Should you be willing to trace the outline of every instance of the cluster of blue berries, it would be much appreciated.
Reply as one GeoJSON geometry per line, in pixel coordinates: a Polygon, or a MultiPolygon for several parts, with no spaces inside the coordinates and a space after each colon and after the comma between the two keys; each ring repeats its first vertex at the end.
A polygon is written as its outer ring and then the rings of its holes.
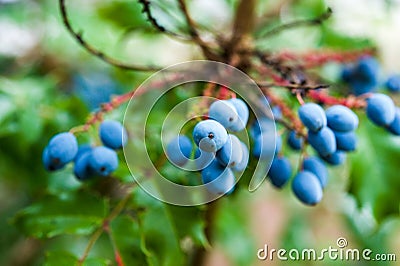
{"type": "MultiPolygon", "coordinates": [[[[239,172],[244,171],[247,166],[249,158],[249,152],[247,146],[232,132],[238,132],[245,129],[249,116],[249,109],[243,100],[235,98],[227,100],[217,100],[210,105],[209,112],[209,119],[202,121],[196,124],[193,130],[193,139],[197,147],[194,153],[194,161],[197,169],[201,171],[202,181],[210,193],[217,194],[223,194],[232,192],[236,182],[234,171],[239,172]]],[[[187,136],[179,135],[170,141],[167,147],[166,153],[169,160],[176,165],[183,166],[187,163],[193,150],[192,142],[187,136]]]]}
{"type": "Polygon", "coordinates": [[[119,160],[115,150],[120,149],[127,144],[127,132],[120,122],[112,120],[106,120],[100,124],[99,131],[100,138],[104,146],[93,147],[87,144],[79,146],[76,138],[72,133],[68,132],[59,133],[52,138],[51,139],[43,152],[42,158],[45,169],[49,171],[54,171],[62,169],[70,162],[74,162],[74,173],[78,180],[87,180],[97,176],[108,176],[117,169],[119,160]]]}
{"type": "MultiPolygon", "coordinates": [[[[348,83],[352,90],[355,95],[359,95],[370,92],[374,92],[380,84],[379,77],[380,70],[378,61],[374,58],[370,56],[365,56],[361,58],[354,64],[344,66],[342,70],[341,77],[344,82],[348,83]]],[[[383,85],[391,92],[400,92],[400,74],[393,74],[389,75],[383,85]]]]}

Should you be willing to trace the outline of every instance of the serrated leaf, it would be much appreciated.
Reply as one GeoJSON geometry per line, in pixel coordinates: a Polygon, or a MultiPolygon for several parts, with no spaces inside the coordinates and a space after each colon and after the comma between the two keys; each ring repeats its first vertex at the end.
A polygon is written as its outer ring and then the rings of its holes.
{"type": "Polygon", "coordinates": [[[13,224],[26,235],[39,238],[48,238],[63,234],[87,235],[93,232],[102,222],[106,214],[106,201],[80,191],[76,191],[76,193],[64,195],[60,197],[50,195],[45,197],[17,213],[13,220],[13,224]]]}

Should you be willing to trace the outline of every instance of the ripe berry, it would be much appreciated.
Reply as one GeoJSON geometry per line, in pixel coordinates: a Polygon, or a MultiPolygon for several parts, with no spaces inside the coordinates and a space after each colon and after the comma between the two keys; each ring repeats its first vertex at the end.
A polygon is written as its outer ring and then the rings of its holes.
{"type": "Polygon", "coordinates": [[[353,151],[356,149],[357,145],[357,137],[355,133],[353,131],[349,132],[340,132],[334,131],[336,141],[337,149],[337,150],[346,151],[353,151]]]}
{"type": "Polygon", "coordinates": [[[278,157],[280,158],[274,158],[274,159],[269,170],[268,175],[270,178],[271,182],[275,187],[280,188],[284,186],[290,178],[292,173],[292,168],[290,162],[287,158],[283,157],[278,157]]]}
{"type": "Polygon", "coordinates": [[[208,191],[214,194],[223,194],[232,192],[235,184],[235,178],[231,169],[223,167],[217,160],[215,160],[210,164],[201,172],[203,184],[205,184],[208,191]]]}
{"type": "Polygon", "coordinates": [[[47,170],[52,171],[60,169],[70,162],[73,161],[78,151],[78,144],[75,136],[72,133],[66,132],[64,133],[60,133],[54,136],[50,141],[43,154],[43,162],[47,170]]]}
{"type": "Polygon", "coordinates": [[[100,146],[93,149],[90,155],[89,162],[89,166],[93,169],[95,173],[101,176],[106,176],[110,175],[113,171],[117,169],[118,165],[118,157],[115,151],[107,147],[101,146],[100,146]]]}
{"type": "Polygon", "coordinates": [[[298,112],[300,119],[305,126],[311,131],[313,132],[317,132],[327,125],[327,119],[324,111],[320,105],[313,103],[308,103],[303,105],[299,108],[298,112]]]}
{"type": "Polygon", "coordinates": [[[126,130],[120,122],[112,120],[107,120],[102,122],[99,128],[99,134],[100,138],[104,145],[112,149],[119,149],[126,145],[127,141],[127,132],[126,130]]]}
{"type": "Polygon", "coordinates": [[[195,152],[195,156],[194,156],[197,169],[201,171],[202,170],[210,164],[215,158],[215,153],[202,151],[201,149],[197,148],[195,152]]]}
{"type": "Polygon", "coordinates": [[[323,194],[322,188],[319,180],[314,174],[309,171],[300,171],[294,178],[292,184],[292,189],[297,198],[302,202],[307,205],[315,205],[321,201],[323,194]]]}
{"type": "Polygon", "coordinates": [[[390,125],[393,121],[395,117],[395,106],[392,100],[388,95],[376,93],[371,96],[367,101],[367,105],[366,112],[369,119],[374,123],[379,126],[386,126],[390,125]]]}
{"type": "Polygon", "coordinates": [[[389,77],[386,82],[385,85],[389,91],[394,92],[399,92],[400,90],[400,75],[393,75],[389,77]]]}
{"type": "Polygon", "coordinates": [[[274,121],[269,118],[263,117],[258,120],[255,120],[250,128],[250,136],[254,139],[256,139],[259,134],[260,136],[261,132],[271,132],[275,134],[275,130],[274,121]]]}
{"type": "Polygon", "coordinates": [[[395,135],[400,135],[400,108],[396,107],[395,119],[393,121],[387,128],[389,131],[390,132],[395,135]]]}
{"type": "Polygon", "coordinates": [[[332,130],[327,127],[323,127],[319,132],[315,133],[310,131],[308,134],[308,141],[313,148],[320,154],[324,156],[328,156],[336,151],[336,141],[335,136],[332,130]]]}
{"type": "Polygon", "coordinates": [[[249,110],[246,104],[243,100],[236,98],[228,100],[234,107],[239,117],[235,123],[231,125],[228,129],[229,129],[236,132],[239,131],[243,130],[245,128],[248,121],[249,115],[249,110]]]}
{"type": "Polygon", "coordinates": [[[327,156],[321,156],[322,159],[331,165],[335,165],[334,166],[340,165],[344,163],[346,159],[346,153],[342,151],[337,151],[327,156]]]}
{"type": "Polygon", "coordinates": [[[277,149],[276,149],[275,145],[279,148],[278,146],[279,144],[277,139],[276,144],[272,142],[273,138],[274,137],[269,134],[275,134],[275,132],[271,132],[273,133],[264,133],[260,134],[256,137],[254,141],[253,152],[253,156],[260,159],[265,159],[270,158],[275,154],[277,149]]]}
{"type": "Polygon", "coordinates": [[[91,145],[87,144],[83,144],[85,145],[79,145],[77,154],[76,155],[74,161],[76,162],[81,156],[87,152],[92,150],[92,149],[91,145]]]}
{"type": "Polygon", "coordinates": [[[230,128],[237,123],[239,116],[233,104],[230,102],[226,100],[218,100],[214,102],[210,105],[209,112],[209,118],[217,121],[226,128],[228,129],[230,128]]]}
{"type": "Polygon", "coordinates": [[[181,166],[185,165],[189,158],[191,154],[192,148],[192,143],[188,137],[183,135],[179,135],[171,140],[166,149],[166,154],[169,160],[176,165],[181,166]]]}
{"type": "Polygon", "coordinates": [[[303,169],[308,171],[312,173],[317,177],[320,182],[322,188],[326,188],[325,187],[327,183],[328,176],[328,172],[326,166],[319,158],[312,156],[304,159],[303,164],[303,169]]]}
{"type": "Polygon", "coordinates": [[[74,169],[74,173],[78,180],[85,180],[89,179],[94,176],[94,172],[91,168],[89,164],[89,163],[91,156],[91,151],[87,151],[80,156],[79,157],[75,162],[74,169]]]}
{"type": "Polygon", "coordinates": [[[303,139],[302,137],[297,135],[298,134],[294,131],[290,131],[288,135],[287,142],[290,147],[294,150],[301,150],[301,149],[303,145],[303,139]]]}
{"type": "Polygon", "coordinates": [[[217,151],[216,156],[219,162],[222,166],[228,167],[232,167],[241,162],[243,154],[242,151],[242,147],[241,142],[235,135],[229,134],[228,139],[221,149],[217,151]]]}
{"type": "Polygon", "coordinates": [[[226,142],[228,138],[228,135],[225,128],[218,122],[210,119],[209,120],[205,120],[198,123],[195,127],[193,131],[193,137],[195,142],[203,151],[210,152],[215,152],[221,148],[226,142]]]}
{"type": "Polygon", "coordinates": [[[332,130],[346,132],[355,130],[358,126],[359,120],[357,116],[353,111],[346,107],[341,105],[334,105],[326,110],[327,123],[328,125],[332,130]]]}
{"type": "Polygon", "coordinates": [[[232,167],[233,172],[234,171],[238,171],[239,172],[245,170],[248,164],[249,158],[249,151],[246,145],[242,142],[241,143],[242,156],[242,160],[237,164],[232,167]]]}
{"type": "Polygon", "coordinates": [[[365,56],[359,60],[357,64],[351,68],[351,72],[347,80],[352,88],[354,93],[357,95],[360,95],[365,93],[370,92],[375,90],[378,84],[379,64],[376,59],[369,56],[365,56]]]}

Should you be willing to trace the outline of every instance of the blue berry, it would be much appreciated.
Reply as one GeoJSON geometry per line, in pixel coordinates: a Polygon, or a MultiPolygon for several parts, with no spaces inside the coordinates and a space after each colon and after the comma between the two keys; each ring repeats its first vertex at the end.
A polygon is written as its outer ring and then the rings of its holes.
{"type": "Polygon", "coordinates": [[[260,159],[267,159],[272,157],[274,153],[276,153],[279,144],[278,137],[276,143],[277,147],[276,148],[273,142],[272,143],[273,137],[269,134],[275,134],[275,132],[273,132],[268,134],[266,133],[259,134],[255,139],[254,141],[253,152],[253,156],[260,159]]]}
{"type": "Polygon", "coordinates": [[[340,165],[344,163],[346,159],[346,153],[342,151],[337,151],[327,156],[321,156],[322,159],[331,165],[335,165],[334,166],[340,165]]]}
{"type": "Polygon", "coordinates": [[[94,176],[94,172],[91,168],[89,164],[89,163],[91,156],[91,151],[87,151],[80,156],[79,157],[75,162],[74,169],[74,173],[78,180],[82,180],[81,181],[90,179],[91,178],[94,176]]]}
{"type": "Polygon", "coordinates": [[[228,129],[235,125],[239,119],[239,116],[233,104],[230,102],[226,100],[218,100],[214,102],[210,105],[209,112],[209,118],[217,121],[226,128],[228,129]]]}
{"type": "Polygon", "coordinates": [[[320,182],[322,188],[325,188],[328,178],[328,173],[327,169],[325,165],[319,158],[312,156],[304,159],[303,164],[303,169],[308,171],[312,173],[317,177],[320,182]]]}
{"type": "Polygon", "coordinates": [[[44,167],[47,171],[55,171],[63,168],[66,165],[58,163],[58,161],[52,161],[50,157],[48,152],[48,148],[46,147],[43,152],[42,155],[42,160],[44,167]]]}
{"type": "Polygon", "coordinates": [[[319,180],[314,174],[309,171],[300,171],[294,178],[292,184],[292,189],[297,198],[302,202],[307,205],[315,205],[321,201],[323,194],[322,188],[319,180]]]}
{"type": "Polygon", "coordinates": [[[115,151],[107,147],[101,146],[94,148],[90,154],[89,162],[89,166],[93,169],[95,173],[101,176],[107,176],[117,169],[118,165],[118,157],[115,151]]]}
{"type": "Polygon", "coordinates": [[[327,119],[324,111],[320,105],[313,103],[308,103],[303,105],[299,108],[298,112],[300,119],[305,126],[311,131],[313,132],[317,132],[327,125],[327,119]]]}
{"type": "Polygon", "coordinates": [[[210,164],[215,158],[215,154],[211,152],[207,152],[200,150],[202,149],[197,148],[195,152],[195,157],[194,155],[195,161],[195,163],[198,170],[202,170],[210,164]]]}
{"type": "Polygon", "coordinates": [[[241,162],[243,154],[242,153],[242,147],[241,142],[235,135],[229,134],[228,139],[221,149],[217,151],[216,156],[218,160],[221,164],[222,165],[226,167],[232,167],[241,162]]]}
{"type": "Polygon", "coordinates": [[[369,119],[374,123],[379,126],[386,126],[390,125],[393,121],[395,117],[395,106],[392,100],[388,95],[376,93],[371,96],[367,101],[367,105],[366,112],[369,119]]]}
{"type": "Polygon", "coordinates": [[[232,167],[232,170],[240,172],[245,170],[248,164],[249,158],[249,151],[246,145],[242,142],[241,141],[242,153],[242,159],[239,163],[232,167]]]}
{"type": "Polygon", "coordinates": [[[335,136],[332,130],[331,130],[327,127],[323,127],[319,132],[315,133],[310,131],[308,135],[308,141],[313,148],[319,153],[324,156],[328,156],[336,151],[336,143],[335,136]]]}
{"type": "Polygon", "coordinates": [[[294,131],[290,131],[288,135],[287,142],[290,147],[294,150],[301,150],[302,146],[303,146],[303,142],[304,142],[302,137],[297,135],[298,134],[294,131]]]}
{"type": "Polygon", "coordinates": [[[385,85],[389,91],[394,92],[399,92],[400,90],[400,75],[393,75],[389,77],[386,82],[385,85]]]}
{"type": "Polygon", "coordinates": [[[351,80],[352,72],[352,68],[348,66],[344,66],[342,69],[341,74],[341,79],[346,82],[350,82],[351,80]]]}
{"type": "Polygon", "coordinates": [[[359,122],[359,120],[356,114],[350,109],[344,106],[340,105],[334,105],[326,110],[327,123],[330,128],[336,131],[339,131],[346,132],[355,130],[358,126],[359,122]]]}
{"type": "Polygon", "coordinates": [[[254,139],[263,132],[273,132],[274,134],[275,130],[274,121],[269,118],[263,117],[258,120],[255,120],[250,128],[250,136],[254,139]]]}
{"type": "Polygon", "coordinates": [[[79,145],[77,154],[76,155],[74,161],[76,162],[81,156],[87,152],[92,150],[92,149],[91,145],[87,144],[83,144],[85,145],[79,145]]]}
{"type": "Polygon", "coordinates": [[[126,130],[120,122],[112,120],[107,120],[102,122],[99,128],[99,134],[100,138],[104,145],[112,149],[119,149],[126,145],[127,141],[127,132],[126,130]]]}
{"type": "Polygon", "coordinates": [[[236,123],[232,124],[228,129],[229,129],[236,132],[239,131],[243,130],[245,128],[248,121],[249,115],[249,110],[246,104],[243,100],[236,98],[228,100],[234,107],[237,112],[239,119],[237,119],[236,123]]]}
{"type": "Polygon", "coordinates": [[[280,188],[284,186],[290,178],[292,173],[292,168],[290,162],[287,158],[283,157],[278,157],[280,158],[274,158],[274,159],[269,170],[268,175],[270,178],[271,182],[275,187],[280,188]]]}
{"type": "Polygon", "coordinates": [[[357,137],[355,133],[353,131],[349,132],[340,132],[334,131],[336,141],[337,149],[337,150],[346,151],[353,151],[356,149],[357,145],[357,137]]]}
{"type": "Polygon", "coordinates": [[[188,137],[183,135],[178,135],[177,137],[173,138],[167,146],[166,150],[166,154],[169,160],[176,165],[181,166],[185,165],[189,158],[191,154],[192,148],[192,143],[188,137]]]}
{"type": "Polygon", "coordinates": [[[223,167],[217,160],[215,160],[210,164],[201,172],[203,184],[205,184],[208,191],[214,194],[223,194],[232,192],[235,184],[235,178],[231,169],[223,167]]]}
{"type": "Polygon", "coordinates": [[[370,92],[375,90],[378,84],[379,64],[376,59],[369,56],[365,56],[360,59],[357,64],[351,67],[345,66],[342,72],[342,79],[346,82],[348,82],[353,91],[356,95],[360,95],[365,93],[370,92]]]}
{"type": "Polygon", "coordinates": [[[221,148],[226,142],[228,138],[228,135],[225,128],[218,122],[210,119],[209,120],[205,120],[198,123],[195,127],[193,131],[193,137],[195,142],[203,151],[210,152],[215,152],[221,148]]]}
{"type": "Polygon", "coordinates": [[[73,134],[68,132],[63,132],[65,133],[60,133],[54,136],[50,141],[43,154],[43,161],[46,169],[50,171],[56,170],[60,169],[70,162],[73,161],[78,151],[78,144],[76,138],[73,134]]]}
{"type": "Polygon", "coordinates": [[[400,108],[396,107],[396,109],[395,118],[391,124],[387,127],[388,131],[395,135],[400,135],[400,108]]]}

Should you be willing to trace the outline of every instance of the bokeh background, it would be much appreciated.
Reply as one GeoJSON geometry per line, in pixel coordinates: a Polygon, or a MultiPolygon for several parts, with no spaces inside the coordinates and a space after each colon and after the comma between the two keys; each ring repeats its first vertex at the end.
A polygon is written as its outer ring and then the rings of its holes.
{"type": "MultiPolygon", "coordinates": [[[[103,197],[75,179],[68,168],[58,173],[45,173],[41,163],[41,151],[52,135],[83,123],[88,114],[113,95],[129,91],[138,86],[150,73],[129,72],[110,66],[86,52],[67,32],[62,23],[57,0],[0,0],[0,265],[71,265],[71,258],[81,255],[94,228],[90,226],[73,228],[65,225],[68,221],[52,220],[59,223],[60,231],[52,227],[44,234],[39,225],[45,226],[60,209],[68,219],[70,214],[89,213],[94,217],[103,217],[112,199],[103,197]]],[[[400,179],[400,139],[389,136],[366,121],[360,113],[361,125],[359,130],[360,144],[358,151],[351,155],[344,166],[330,169],[330,180],[322,203],[312,208],[304,206],[295,199],[289,187],[277,192],[268,182],[253,194],[241,188],[231,196],[218,201],[218,211],[213,218],[214,223],[212,247],[206,253],[205,265],[282,265],[287,263],[276,261],[257,261],[256,252],[266,244],[274,248],[314,248],[318,250],[336,245],[337,238],[345,237],[351,248],[370,248],[376,253],[395,253],[400,260],[400,221],[399,217],[400,179]]],[[[258,15],[265,28],[303,18],[315,17],[329,5],[335,13],[322,27],[307,27],[289,30],[269,40],[260,40],[256,45],[265,50],[291,49],[297,51],[329,47],[343,50],[375,46],[377,49],[383,75],[400,72],[400,0],[332,0],[320,1],[272,0],[259,2],[258,15]]],[[[70,0],[67,4],[73,27],[83,32],[83,37],[100,50],[124,62],[164,66],[202,57],[198,47],[166,37],[153,30],[141,11],[141,7],[136,1],[70,0]]],[[[193,0],[188,2],[192,14],[201,27],[203,34],[222,33],[230,26],[237,0],[193,0]]],[[[117,244],[130,255],[127,265],[143,265],[143,235],[138,234],[135,222],[122,218],[114,224],[117,244]]],[[[168,236],[153,234],[155,257],[160,265],[179,265],[180,258],[173,246],[178,244],[183,251],[194,244],[184,235],[174,242],[162,238],[168,236]]],[[[189,211],[158,212],[162,207],[146,198],[141,191],[132,206],[143,204],[154,212],[144,219],[149,228],[164,227],[165,216],[177,215],[173,218],[184,220],[191,216],[189,211]]],[[[174,1],[154,0],[154,14],[165,27],[179,31],[183,20],[174,1]]],[[[107,236],[101,236],[89,256],[91,265],[115,265],[113,248],[107,236]]],[[[295,265],[363,265],[367,262],[327,261],[321,262],[290,262],[295,265]]],[[[320,71],[328,81],[337,82],[338,66],[328,66],[320,71]]],[[[157,112],[162,113],[173,107],[168,105],[190,95],[178,93],[163,104],[157,112]]],[[[123,165],[115,175],[122,182],[129,180],[129,172],[123,165]]],[[[124,110],[123,106],[108,116],[115,119],[122,119],[124,110]]],[[[79,138],[80,142],[93,141],[96,137],[95,131],[79,138]]],[[[298,156],[287,150],[287,155],[295,162],[298,156]]],[[[400,265],[399,262],[382,262],[378,265],[400,265]]],[[[156,125],[153,138],[158,139],[156,125]]]]}

